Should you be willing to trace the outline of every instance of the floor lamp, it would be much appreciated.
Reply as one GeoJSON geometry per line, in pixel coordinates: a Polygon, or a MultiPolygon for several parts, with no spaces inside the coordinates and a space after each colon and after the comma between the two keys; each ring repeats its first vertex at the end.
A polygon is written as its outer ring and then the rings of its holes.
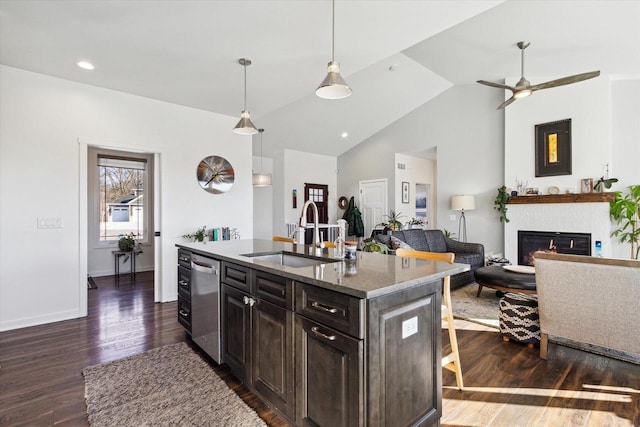
{"type": "Polygon", "coordinates": [[[458,237],[459,241],[463,242],[467,242],[467,240],[465,210],[475,210],[475,197],[471,195],[458,195],[452,197],[451,202],[451,209],[461,211],[461,215],[459,220],[458,237]]]}

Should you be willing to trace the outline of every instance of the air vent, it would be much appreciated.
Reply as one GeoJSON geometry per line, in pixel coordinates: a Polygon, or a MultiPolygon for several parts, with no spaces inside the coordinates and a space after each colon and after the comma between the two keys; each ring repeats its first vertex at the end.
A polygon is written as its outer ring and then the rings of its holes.
{"type": "Polygon", "coordinates": [[[406,165],[403,163],[397,163],[397,168],[401,170],[405,170],[406,169],[406,165]]]}

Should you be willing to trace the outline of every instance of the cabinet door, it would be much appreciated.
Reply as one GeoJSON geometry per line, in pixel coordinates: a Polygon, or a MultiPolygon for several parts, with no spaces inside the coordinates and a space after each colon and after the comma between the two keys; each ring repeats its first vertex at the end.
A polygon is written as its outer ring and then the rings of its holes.
{"type": "Polygon", "coordinates": [[[251,313],[250,296],[230,286],[223,284],[222,289],[222,302],[223,334],[222,338],[223,352],[223,359],[229,366],[235,375],[243,381],[250,382],[251,342],[251,313]]]}
{"type": "Polygon", "coordinates": [[[260,299],[254,305],[252,338],[253,352],[252,376],[254,388],[282,412],[290,418],[294,419],[294,382],[293,359],[293,313],[283,308],[260,299]]]}
{"type": "Polygon", "coordinates": [[[297,386],[296,393],[296,422],[299,426],[330,427],[364,426],[363,342],[296,314],[295,318],[296,344],[296,352],[295,357],[297,386]]]}

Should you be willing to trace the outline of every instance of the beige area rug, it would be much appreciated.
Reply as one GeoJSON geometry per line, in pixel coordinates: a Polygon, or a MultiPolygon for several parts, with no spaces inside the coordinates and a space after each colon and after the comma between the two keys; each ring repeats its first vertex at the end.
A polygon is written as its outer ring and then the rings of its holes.
{"type": "Polygon", "coordinates": [[[184,342],[155,349],[136,355],[104,364],[88,367],[83,370],[85,381],[85,394],[89,424],[93,426],[218,426],[250,427],[266,425],[215,373],[209,365],[184,342]]]}
{"type": "Polygon", "coordinates": [[[495,295],[495,290],[488,288],[484,288],[480,297],[476,297],[478,286],[474,281],[473,283],[451,291],[452,302],[454,318],[457,318],[497,328],[499,328],[499,298],[495,295]]]}

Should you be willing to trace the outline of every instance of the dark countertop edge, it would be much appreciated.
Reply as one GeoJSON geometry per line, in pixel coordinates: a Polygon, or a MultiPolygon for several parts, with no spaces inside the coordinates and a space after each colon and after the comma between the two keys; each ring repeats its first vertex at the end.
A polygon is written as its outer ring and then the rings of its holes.
{"type": "Polygon", "coordinates": [[[385,286],[369,291],[365,291],[344,285],[339,285],[329,282],[275,267],[271,267],[265,264],[259,264],[246,261],[240,258],[225,255],[208,251],[177,243],[175,246],[192,252],[197,254],[214,258],[218,260],[236,264],[264,272],[277,275],[330,290],[357,297],[359,298],[370,299],[407,289],[420,284],[429,282],[462,272],[470,270],[470,266],[466,264],[455,263],[450,265],[446,270],[436,272],[429,275],[385,286]]]}

